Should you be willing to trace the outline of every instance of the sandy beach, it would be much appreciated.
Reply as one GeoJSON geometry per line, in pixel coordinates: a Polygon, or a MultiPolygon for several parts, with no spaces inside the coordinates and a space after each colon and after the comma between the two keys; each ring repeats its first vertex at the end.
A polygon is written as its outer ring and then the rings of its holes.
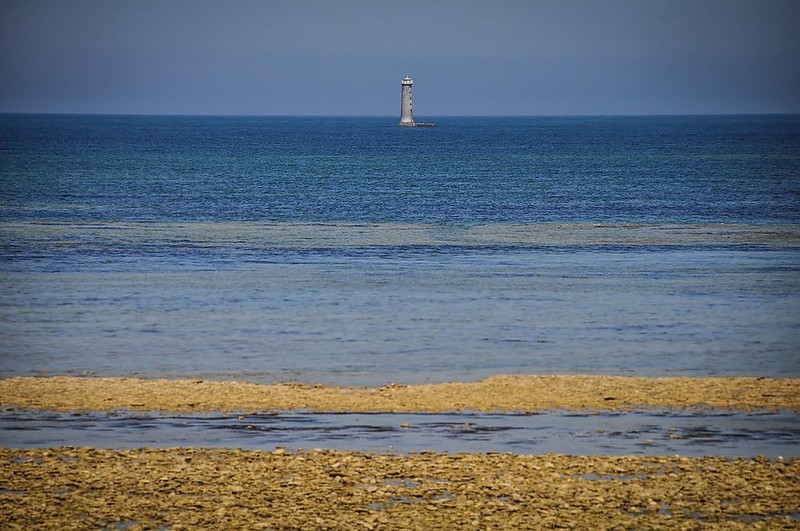
{"type": "MultiPolygon", "coordinates": [[[[793,457],[773,459],[607,456],[421,453],[402,455],[323,450],[246,451],[234,449],[180,448],[119,450],[63,447],[40,449],[0,449],[0,519],[6,529],[527,529],[558,528],[593,529],[800,529],[800,459],[793,457]]],[[[386,412],[596,410],[664,409],[800,410],[800,385],[793,379],[733,378],[631,378],[596,376],[497,376],[478,382],[407,386],[395,384],[379,388],[340,388],[294,384],[260,385],[237,382],[183,381],[99,378],[13,378],[0,380],[0,401],[6,410],[110,411],[133,410],[176,412],[313,410],[322,412],[379,411],[386,412]]]]}

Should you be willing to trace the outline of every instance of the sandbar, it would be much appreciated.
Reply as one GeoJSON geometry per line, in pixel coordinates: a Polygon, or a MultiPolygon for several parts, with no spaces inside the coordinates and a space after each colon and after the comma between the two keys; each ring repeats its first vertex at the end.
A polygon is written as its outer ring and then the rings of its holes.
{"type": "Polygon", "coordinates": [[[476,382],[457,382],[415,385],[392,384],[377,388],[333,387],[292,383],[270,384],[224,381],[73,377],[23,377],[0,379],[0,406],[7,408],[62,411],[119,411],[207,412],[308,410],[315,412],[451,412],[468,411],[530,413],[559,410],[604,410],[623,411],[657,409],[705,410],[722,409],[745,411],[768,410],[800,411],[800,380],[787,378],[695,378],[673,377],[655,378],[581,375],[563,376],[506,375],[492,377],[476,382]]]}

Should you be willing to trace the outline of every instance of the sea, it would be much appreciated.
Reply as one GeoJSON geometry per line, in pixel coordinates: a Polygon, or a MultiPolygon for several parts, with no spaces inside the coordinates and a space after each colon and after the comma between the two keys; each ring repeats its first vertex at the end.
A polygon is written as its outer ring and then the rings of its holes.
{"type": "MultiPolygon", "coordinates": [[[[800,377],[800,115],[596,117],[434,117],[437,127],[400,128],[396,117],[248,117],[21,115],[0,114],[0,377],[65,375],[91,377],[187,378],[361,386],[478,380],[495,374],[592,374],[642,376],[715,376],[800,377]]],[[[797,455],[800,433],[797,413],[680,413],[664,411],[601,415],[559,412],[529,416],[469,413],[381,415],[290,413],[178,417],[124,412],[81,415],[11,410],[0,414],[0,445],[30,447],[59,445],[304,447],[310,444],[345,449],[610,453],[680,453],[686,455],[797,455]]]]}
{"type": "Polygon", "coordinates": [[[653,376],[800,376],[800,115],[604,117],[436,117],[437,128],[401,128],[396,117],[250,117],[27,115],[0,114],[0,375],[75,375],[192,378],[364,386],[476,380],[495,374],[607,374],[653,376]]]}

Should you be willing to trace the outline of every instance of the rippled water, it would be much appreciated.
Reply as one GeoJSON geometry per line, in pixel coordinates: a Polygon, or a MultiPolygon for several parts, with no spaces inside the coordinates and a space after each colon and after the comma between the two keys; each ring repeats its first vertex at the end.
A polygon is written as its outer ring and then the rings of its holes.
{"type": "Polygon", "coordinates": [[[299,412],[277,414],[211,415],[180,416],[124,413],[89,413],[79,414],[7,412],[0,415],[0,442],[9,447],[83,446],[121,448],[190,446],[243,448],[259,450],[324,448],[355,451],[408,453],[433,450],[441,452],[508,452],[526,454],[556,453],[575,455],[680,455],[697,457],[709,455],[751,457],[762,455],[772,458],[799,456],[800,425],[797,413],[699,413],[649,412],[589,414],[552,412],[535,415],[474,414],[314,414],[299,412]]]}
{"type": "Polygon", "coordinates": [[[195,376],[272,381],[297,380],[350,385],[473,379],[499,373],[739,374],[798,375],[800,284],[795,233],[780,230],[704,227],[591,228],[582,226],[478,227],[460,232],[425,226],[235,225],[113,225],[17,224],[4,227],[20,235],[8,240],[27,242],[22,251],[7,250],[0,315],[5,350],[0,366],[4,374],[56,373],[137,374],[145,376],[195,376]],[[563,245],[565,234],[592,241],[584,245],[563,245]],[[706,233],[707,245],[696,245],[697,233],[706,233]],[[766,247],[746,242],[771,242],[766,247]],[[734,240],[723,245],[714,239],[734,240]]]}
{"type": "Polygon", "coordinates": [[[396,127],[395,119],[24,116],[0,116],[0,374],[79,374],[187,377],[364,385],[474,379],[498,373],[575,373],[799,376],[800,362],[800,117],[541,118],[437,119],[439,128],[412,130],[396,127]]]}

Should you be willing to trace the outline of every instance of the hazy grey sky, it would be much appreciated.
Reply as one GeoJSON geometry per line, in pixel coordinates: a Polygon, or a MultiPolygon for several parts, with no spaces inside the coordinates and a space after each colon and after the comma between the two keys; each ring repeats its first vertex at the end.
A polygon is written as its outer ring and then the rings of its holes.
{"type": "Polygon", "coordinates": [[[399,114],[401,77],[413,75],[415,115],[504,115],[800,112],[800,0],[178,0],[0,0],[0,112],[69,112],[179,114],[388,115],[399,114]]]}

